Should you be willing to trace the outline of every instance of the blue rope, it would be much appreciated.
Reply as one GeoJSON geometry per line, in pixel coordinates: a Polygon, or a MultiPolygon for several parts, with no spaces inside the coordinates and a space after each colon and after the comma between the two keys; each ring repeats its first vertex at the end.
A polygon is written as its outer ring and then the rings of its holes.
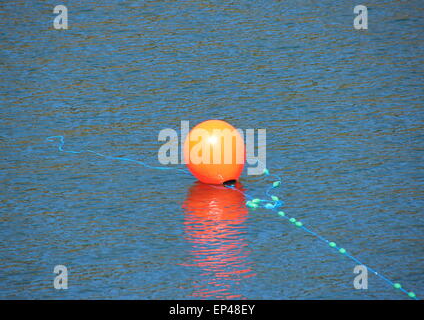
{"type": "MultiPolygon", "coordinates": [[[[347,252],[343,247],[339,247],[335,242],[332,242],[317,233],[306,227],[299,221],[292,217],[287,216],[283,211],[277,210],[284,205],[284,202],[280,200],[277,196],[271,193],[271,191],[280,186],[282,179],[278,176],[274,174],[270,174],[269,170],[265,168],[263,172],[265,176],[273,177],[274,180],[271,186],[266,189],[265,194],[271,199],[264,199],[256,198],[238,189],[233,185],[225,185],[224,187],[240,192],[249,200],[246,203],[247,207],[252,209],[263,208],[275,211],[281,216],[285,218],[296,226],[325,243],[356,263],[364,266],[373,273],[391,286],[401,291],[413,299],[418,300],[414,292],[405,290],[400,284],[394,282],[365,264],[357,258],[347,252]]],[[[117,160],[131,162],[141,165],[147,168],[158,170],[176,170],[185,174],[191,174],[186,170],[178,168],[152,166],[142,161],[132,159],[124,157],[118,157],[105,155],[91,150],[79,150],[81,151],[64,150],[64,137],[60,135],[56,136],[51,136],[46,139],[48,141],[54,141],[55,139],[59,139],[59,143],[58,150],[62,152],[74,154],[90,153],[106,159],[117,160]]]]}
{"type": "MultiPolygon", "coordinates": [[[[263,208],[275,211],[281,216],[285,218],[290,222],[301,229],[320,240],[328,244],[332,248],[336,250],[356,263],[364,266],[373,273],[381,279],[396,289],[401,291],[413,299],[418,300],[414,292],[405,290],[400,284],[394,282],[378,272],[374,269],[368,266],[354,256],[348,253],[343,247],[339,247],[335,242],[332,242],[317,233],[306,227],[299,221],[294,218],[287,215],[282,211],[277,210],[284,203],[276,196],[271,193],[271,189],[272,190],[280,186],[281,182],[281,178],[278,176],[269,173],[269,169],[264,169],[264,175],[276,178],[276,181],[274,181],[272,186],[267,189],[266,194],[272,200],[266,199],[261,199],[250,196],[248,198],[253,200],[246,201],[246,204],[248,207],[254,209],[262,207],[263,208]]],[[[233,189],[233,187],[229,186],[233,189]]]]}
{"type": "Polygon", "coordinates": [[[59,135],[57,136],[51,136],[45,139],[48,141],[54,141],[54,139],[59,139],[59,144],[58,149],[62,152],[75,154],[90,153],[106,159],[123,161],[132,162],[143,166],[147,168],[158,170],[175,170],[190,175],[190,173],[186,170],[178,168],[168,167],[151,166],[151,165],[145,163],[145,162],[124,157],[118,157],[105,155],[91,150],[82,150],[78,151],[66,150],[63,149],[64,143],[64,137],[59,135]]]}

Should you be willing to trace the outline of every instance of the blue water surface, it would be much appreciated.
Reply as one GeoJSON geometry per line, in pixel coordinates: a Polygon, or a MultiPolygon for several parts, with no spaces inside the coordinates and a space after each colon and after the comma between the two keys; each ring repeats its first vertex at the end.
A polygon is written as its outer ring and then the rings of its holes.
{"type": "Polygon", "coordinates": [[[354,30],[352,1],[117,1],[67,1],[69,30],[54,30],[53,25],[55,1],[13,1],[0,3],[0,213],[0,299],[410,299],[371,273],[367,290],[356,290],[353,285],[355,263],[267,209],[246,210],[246,193],[261,197],[272,179],[242,174],[239,187],[242,192],[200,184],[192,177],[173,170],[154,170],[132,163],[102,158],[89,153],[71,154],[58,152],[58,142],[45,141],[48,136],[65,136],[65,150],[93,150],[103,154],[140,160],[158,167],[159,131],[168,127],[179,131],[181,119],[190,121],[191,126],[208,119],[224,119],[240,129],[267,129],[267,165],[271,172],[281,176],[283,182],[277,194],[285,201],[284,211],[343,248],[420,298],[424,296],[424,239],[423,100],[423,1],[368,1],[368,30],[354,30]],[[56,290],[53,286],[55,265],[66,265],[69,273],[68,290],[56,290]]]}

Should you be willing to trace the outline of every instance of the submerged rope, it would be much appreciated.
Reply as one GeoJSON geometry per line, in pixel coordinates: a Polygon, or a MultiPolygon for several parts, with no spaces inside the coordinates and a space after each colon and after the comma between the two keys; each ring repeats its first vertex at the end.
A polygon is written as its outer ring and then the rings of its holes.
{"type": "MultiPolygon", "coordinates": [[[[412,299],[419,300],[414,292],[405,290],[400,283],[395,282],[386,277],[372,268],[363,263],[359,259],[347,252],[347,250],[339,246],[334,242],[329,240],[308,228],[304,226],[302,222],[293,217],[289,217],[284,211],[278,210],[285,203],[275,195],[270,192],[280,186],[282,179],[278,176],[270,173],[266,167],[263,171],[263,175],[275,178],[270,187],[269,186],[264,194],[271,199],[264,199],[256,198],[238,189],[233,185],[224,185],[224,187],[237,191],[245,195],[249,199],[246,203],[246,206],[254,210],[258,208],[263,208],[277,212],[278,215],[286,219],[295,226],[301,229],[325,243],[332,248],[356,263],[364,266],[374,274],[394,288],[402,292],[412,299]]],[[[178,168],[153,166],[145,163],[145,162],[124,157],[118,157],[105,155],[91,150],[79,150],[81,151],[64,150],[64,137],[60,135],[56,136],[50,136],[45,140],[50,141],[59,140],[58,150],[62,152],[74,154],[90,153],[106,159],[117,160],[131,162],[141,165],[147,168],[158,170],[176,170],[185,174],[191,174],[186,170],[178,168]]]]}

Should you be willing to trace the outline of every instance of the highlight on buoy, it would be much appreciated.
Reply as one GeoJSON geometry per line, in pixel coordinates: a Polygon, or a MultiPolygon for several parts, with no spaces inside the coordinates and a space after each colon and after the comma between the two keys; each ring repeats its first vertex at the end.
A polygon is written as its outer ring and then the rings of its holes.
{"type": "Polygon", "coordinates": [[[200,181],[209,184],[224,184],[233,183],[237,181],[242,172],[246,158],[246,152],[243,138],[239,131],[227,122],[220,120],[207,120],[197,125],[189,132],[184,143],[184,159],[190,172],[200,181]]]}

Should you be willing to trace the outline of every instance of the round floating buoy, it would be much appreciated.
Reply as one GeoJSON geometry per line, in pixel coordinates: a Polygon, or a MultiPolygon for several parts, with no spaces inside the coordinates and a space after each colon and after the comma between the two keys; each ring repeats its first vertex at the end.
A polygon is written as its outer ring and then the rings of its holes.
{"type": "Polygon", "coordinates": [[[184,145],[184,158],[190,172],[199,180],[205,183],[212,184],[223,184],[234,183],[239,177],[242,172],[245,161],[245,147],[243,139],[238,130],[225,121],[219,120],[207,120],[195,126],[190,132],[186,138],[184,145]]]}

